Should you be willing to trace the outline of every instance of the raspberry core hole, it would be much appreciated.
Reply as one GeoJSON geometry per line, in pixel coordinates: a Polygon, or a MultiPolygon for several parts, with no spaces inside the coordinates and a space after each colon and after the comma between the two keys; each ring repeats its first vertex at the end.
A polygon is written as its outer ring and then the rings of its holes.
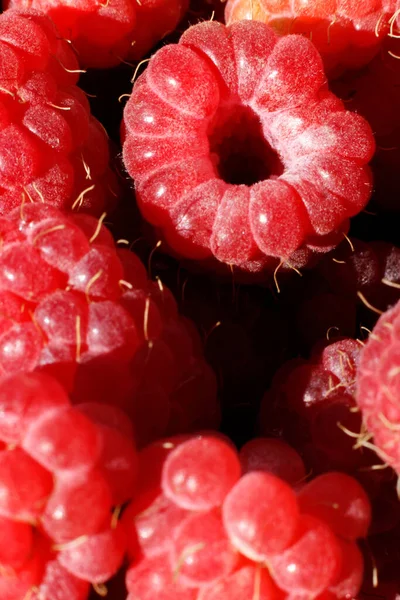
{"type": "Polygon", "coordinates": [[[278,154],[266,140],[259,117],[249,106],[237,105],[230,106],[222,105],[218,110],[208,128],[208,134],[211,155],[220,178],[229,184],[250,186],[258,182],[271,178],[276,178],[284,172],[284,166],[278,154]]]}

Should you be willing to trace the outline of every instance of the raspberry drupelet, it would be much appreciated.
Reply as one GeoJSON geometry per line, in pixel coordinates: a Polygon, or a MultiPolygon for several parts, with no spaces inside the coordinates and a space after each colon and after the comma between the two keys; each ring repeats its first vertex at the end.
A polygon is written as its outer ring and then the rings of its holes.
{"type": "Polygon", "coordinates": [[[87,215],[64,214],[50,205],[28,203],[0,219],[0,236],[2,240],[0,251],[0,377],[38,369],[51,373],[66,386],[74,403],[95,402],[114,405],[126,410],[134,419],[139,445],[165,434],[218,425],[218,411],[215,377],[203,358],[199,336],[193,325],[179,315],[172,294],[160,283],[149,281],[145,269],[137,256],[125,249],[117,249],[109,231],[96,219],[87,215]]]}
{"type": "Polygon", "coordinates": [[[328,597],[333,599],[355,597],[360,590],[363,573],[363,558],[356,541],[366,535],[372,518],[368,497],[359,483],[347,475],[331,472],[304,483],[305,468],[299,455],[283,442],[260,437],[254,445],[251,441],[239,454],[230,442],[206,433],[184,439],[173,437],[156,442],[139,452],[137,497],[124,512],[121,522],[128,539],[128,555],[132,562],[126,576],[129,600],[233,600],[256,598],[262,600],[316,599],[328,597]],[[287,477],[287,459],[295,458],[298,479],[294,488],[280,476],[287,477]],[[270,462],[267,455],[272,447],[274,456],[270,462]]]}
{"type": "Polygon", "coordinates": [[[371,178],[367,164],[374,152],[374,140],[368,123],[358,115],[345,111],[343,104],[328,90],[320,56],[312,43],[301,36],[278,37],[271,27],[255,21],[244,21],[227,27],[215,22],[202,23],[187,30],[178,44],[164,47],[153,56],[145,72],[136,83],[124,113],[124,160],[127,171],[134,178],[137,199],[144,217],[160,231],[172,251],[182,257],[211,262],[215,269],[215,260],[245,273],[272,271],[280,264],[301,265],[315,252],[324,252],[336,246],[348,228],[348,220],[367,204],[371,190],[371,178]]]}
{"type": "Polygon", "coordinates": [[[80,70],[75,54],[68,43],[62,39],[49,18],[33,11],[19,11],[11,9],[0,15],[0,214],[5,214],[23,202],[46,202],[62,208],[80,210],[98,215],[114,206],[117,188],[116,177],[109,167],[109,150],[107,134],[99,122],[91,116],[87,97],[76,85],[80,70]]]}
{"type": "Polygon", "coordinates": [[[381,316],[369,337],[367,342],[361,353],[360,364],[357,374],[357,390],[356,397],[358,405],[361,409],[366,429],[373,437],[373,441],[377,449],[378,456],[386,463],[393,467],[397,474],[400,475],[400,337],[399,330],[400,318],[400,301],[381,316]]]}
{"type": "Polygon", "coordinates": [[[174,31],[188,9],[188,0],[101,0],[56,0],[28,0],[6,0],[4,4],[9,8],[23,9],[27,6],[46,14],[53,20],[62,36],[71,42],[77,53],[79,64],[86,67],[105,68],[115,66],[125,60],[139,60],[158,42],[168,34],[174,31]]]}
{"type": "Polygon", "coordinates": [[[312,40],[323,58],[325,69],[330,78],[339,75],[343,70],[360,68],[365,65],[378,53],[389,30],[391,18],[396,9],[396,0],[325,0],[228,0],[225,11],[225,20],[228,25],[243,19],[255,19],[271,26],[282,35],[301,34],[312,40]]]}

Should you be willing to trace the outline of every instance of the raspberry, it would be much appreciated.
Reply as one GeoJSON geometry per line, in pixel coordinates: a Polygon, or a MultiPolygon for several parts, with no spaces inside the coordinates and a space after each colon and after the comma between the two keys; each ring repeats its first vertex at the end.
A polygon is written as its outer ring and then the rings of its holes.
{"type": "MultiPolygon", "coordinates": [[[[32,0],[28,5],[33,9],[46,13],[54,22],[63,37],[70,40],[77,52],[80,64],[89,67],[105,68],[117,65],[124,60],[138,60],[145,54],[160,40],[175,29],[187,10],[188,4],[187,0],[158,0],[157,2],[146,0],[137,3],[132,0],[108,0],[103,3],[99,0],[81,0],[72,4],[66,0],[53,1],[49,0],[32,0]]],[[[27,5],[23,0],[7,0],[3,3],[8,8],[22,9],[27,5]]]]}
{"type": "Polygon", "coordinates": [[[378,454],[384,462],[392,466],[396,473],[400,474],[399,431],[400,415],[398,398],[400,381],[399,372],[400,357],[399,328],[400,301],[394,307],[387,311],[380,317],[367,342],[361,353],[360,364],[357,374],[357,392],[356,397],[357,403],[361,410],[366,429],[373,435],[378,454]]]}
{"type": "MultiPolygon", "coordinates": [[[[64,390],[49,376],[34,373],[14,376],[1,382],[2,398],[7,410],[0,410],[0,422],[13,423],[13,431],[18,433],[18,443],[0,451],[0,530],[3,534],[0,549],[1,570],[0,577],[0,592],[2,599],[23,600],[28,593],[41,600],[85,600],[88,596],[88,583],[103,583],[115,574],[121,565],[126,551],[125,530],[117,520],[115,486],[107,443],[101,453],[100,442],[104,440],[103,431],[106,427],[90,420],[76,407],[71,406],[64,390]],[[9,400],[5,401],[5,389],[10,379],[9,400]],[[49,401],[49,391],[53,393],[53,405],[49,401]]],[[[115,429],[116,435],[125,435],[124,453],[134,457],[129,464],[124,466],[127,482],[135,478],[136,452],[133,439],[115,429]]],[[[131,485],[124,492],[123,501],[131,500],[134,493],[131,485]]],[[[101,404],[96,412],[93,402],[90,408],[93,414],[101,414],[101,404]]],[[[120,448],[116,447],[116,460],[118,464],[120,448]]],[[[112,429],[112,419],[107,429],[112,429]]],[[[5,427],[6,436],[10,431],[5,427]]]]}
{"type": "Polygon", "coordinates": [[[368,201],[372,185],[367,164],[374,152],[374,141],[368,124],[360,117],[345,111],[341,102],[327,90],[321,59],[311,42],[297,35],[279,39],[267,25],[245,21],[228,27],[213,22],[196,25],[185,32],[179,44],[164,47],[153,56],[145,72],[136,84],[124,112],[125,141],[123,153],[126,169],[135,180],[137,198],[144,217],[160,229],[170,249],[180,256],[199,260],[215,258],[221,263],[234,266],[245,273],[269,270],[288,261],[291,266],[307,261],[307,255],[334,247],[348,226],[348,218],[360,211],[368,201]]]}
{"type": "MultiPolygon", "coordinates": [[[[55,376],[70,393],[74,404],[92,402],[116,405],[116,416],[95,408],[102,428],[104,458],[109,465],[107,475],[116,503],[125,501],[124,495],[132,489],[131,473],[134,468],[134,460],[124,440],[127,416],[122,417],[124,432],[109,431],[113,419],[120,420],[118,408],[126,410],[133,419],[139,446],[163,434],[211,426],[218,424],[218,409],[214,375],[200,354],[198,334],[178,314],[175,302],[167,289],[147,280],[145,269],[135,255],[125,250],[117,250],[109,232],[92,217],[85,215],[67,216],[49,205],[29,204],[0,219],[0,229],[3,242],[0,251],[0,360],[2,377],[32,371],[36,373],[22,388],[18,378],[0,386],[0,401],[7,416],[0,426],[0,433],[8,443],[19,443],[26,421],[34,420],[34,428],[24,442],[40,463],[51,469],[64,470],[72,466],[63,463],[64,442],[68,442],[70,414],[76,428],[85,416],[70,411],[67,397],[53,381],[46,383],[46,373],[55,376]],[[49,445],[47,434],[56,428],[65,436],[57,454],[49,445]],[[40,412],[48,406],[56,412],[37,415],[36,399],[42,392],[42,385],[48,385],[48,391],[41,396],[40,412]],[[50,452],[50,459],[59,463],[49,465],[44,452],[50,452]]],[[[73,464],[74,470],[82,459],[85,465],[98,458],[93,435],[87,430],[85,451],[82,439],[73,464]]]]}
{"type": "MultiPolygon", "coordinates": [[[[136,498],[127,508],[121,520],[133,552],[130,557],[133,561],[126,574],[128,600],[156,598],[160,600],[184,599],[213,600],[241,600],[255,596],[261,600],[308,599],[356,597],[361,587],[363,568],[362,556],[355,542],[342,539],[340,534],[365,535],[365,528],[357,518],[363,510],[366,515],[369,507],[367,498],[363,507],[356,503],[366,495],[352,478],[339,473],[325,474],[338,481],[341,476],[340,487],[320,485],[317,478],[306,485],[298,494],[283,480],[267,472],[268,467],[265,459],[261,471],[253,471],[231,481],[228,495],[219,495],[219,501],[209,510],[179,507],[181,496],[168,498],[159,490],[169,478],[172,464],[177,470],[181,461],[184,482],[208,480],[208,496],[216,496],[220,489],[220,479],[210,476],[209,471],[222,471],[228,456],[235,454],[230,442],[206,432],[188,439],[180,436],[159,440],[141,451],[139,455],[139,479],[136,498]],[[315,498],[328,508],[317,517],[309,509],[307,487],[315,484],[315,498]],[[214,464],[212,468],[200,453],[198,462],[187,460],[197,447],[201,451],[213,448],[214,464]],[[338,517],[330,507],[341,501],[338,517]],[[150,477],[140,476],[140,472],[151,473],[150,477]]],[[[265,454],[269,440],[264,440],[265,454]]]]}
{"type": "Polygon", "coordinates": [[[116,178],[108,166],[110,157],[106,133],[98,122],[91,116],[88,100],[84,94],[76,85],[79,70],[75,55],[65,40],[61,38],[49,19],[33,11],[20,11],[11,9],[0,15],[0,60],[1,64],[0,95],[0,214],[4,214],[26,202],[46,202],[62,208],[79,209],[100,215],[105,208],[110,209],[115,201],[116,178]]]}
{"type": "Polygon", "coordinates": [[[241,449],[239,456],[241,462],[243,474],[250,471],[265,471],[277,476],[293,486],[300,483],[306,476],[306,472],[304,464],[299,454],[287,444],[279,439],[265,438],[256,438],[246,443],[241,449]]]}
{"type": "Polygon", "coordinates": [[[369,0],[347,2],[347,0],[314,0],[310,3],[299,0],[264,0],[253,3],[248,0],[228,0],[225,11],[225,18],[228,25],[243,19],[254,19],[268,24],[281,34],[302,34],[312,40],[323,58],[325,67],[330,76],[336,76],[345,69],[355,69],[367,64],[379,51],[383,41],[389,30],[390,19],[396,8],[396,0],[369,0]]]}

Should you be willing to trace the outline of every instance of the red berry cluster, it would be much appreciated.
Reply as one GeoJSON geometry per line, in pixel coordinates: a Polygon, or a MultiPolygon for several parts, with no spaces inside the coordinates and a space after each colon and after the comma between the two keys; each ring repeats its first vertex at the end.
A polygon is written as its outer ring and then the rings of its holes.
{"type": "Polygon", "coordinates": [[[51,206],[36,203],[23,205],[0,220],[1,247],[0,252],[0,357],[1,375],[29,372],[38,369],[53,374],[69,390],[74,403],[93,401],[113,404],[126,410],[134,419],[139,445],[164,434],[218,425],[215,377],[202,357],[200,339],[192,324],[178,315],[176,303],[167,288],[150,281],[142,264],[132,252],[117,249],[109,231],[90,215],[66,215],[51,206]]]}
{"type": "MultiPolygon", "coordinates": [[[[72,43],[77,52],[80,64],[85,66],[105,68],[117,65],[124,60],[138,60],[160,40],[175,29],[187,10],[189,0],[142,0],[138,3],[134,0],[76,0],[72,3],[68,0],[32,0],[28,3],[30,8],[46,13],[53,20],[61,34],[72,43]]],[[[4,4],[9,8],[23,9],[27,6],[25,0],[5,0],[4,4]]]]}
{"type": "Polygon", "coordinates": [[[102,406],[95,404],[73,407],[63,389],[57,381],[46,374],[34,373],[13,376],[0,383],[0,440],[8,445],[0,453],[0,597],[4,600],[21,600],[25,598],[83,600],[87,599],[89,583],[99,584],[108,580],[121,567],[126,547],[125,533],[112,511],[114,507],[132,498],[137,459],[129,420],[115,408],[109,406],[107,416],[102,406]]]}
{"type": "Polygon", "coordinates": [[[362,353],[359,369],[357,373],[357,403],[361,409],[367,430],[373,434],[375,443],[378,448],[378,454],[384,462],[392,466],[398,475],[400,472],[400,407],[399,403],[400,389],[400,301],[395,306],[382,315],[369,338],[362,353]]]}
{"type": "Polygon", "coordinates": [[[390,19],[396,8],[396,0],[358,0],[353,1],[343,0],[313,0],[306,2],[298,0],[241,0],[228,0],[225,12],[225,16],[227,24],[243,19],[254,19],[270,25],[281,34],[302,34],[310,38],[318,49],[324,61],[325,68],[330,76],[336,76],[345,70],[358,68],[368,63],[378,53],[383,41],[389,30],[390,19]]]}
{"type": "Polygon", "coordinates": [[[243,21],[227,27],[211,22],[196,25],[184,33],[179,44],[164,47],[152,57],[146,70],[135,86],[124,113],[125,140],[123,153],[126,169],[135,180],[138,203],[145,218],[160,229],[168,244],[178,255],[194,259],[214,259],[247,272],[272,271],[281,262],[294,266],[303,265],[313,253],[330,251],[341,240],[348,227],[348,219],[364,207],[370,197],[371,181],[367,164],[374,152],[373,137],[367,122],[357,115],[345,111],[343,104],[327,89],[321,58],[311,42],[300,36],[277,37],[269,26],[253,21],[243,21]]]}
{"type": "Polygon", "coordinates": [[[294,450],[282,442],[260,438],[243,447],[239,455],[230,443],[220,437],[205,434],[187,439],[172,438],[150,445],[139,454],[139,502],[135,502],[127,508],[122,521],[131,542],[130,553],[134,561],[127,573],[128,600],[154,598],[204,600],[258,598],[264,600],[280,600],[285,598],[332,599],[354,597],[359,591],[363,573],[363,559],[355,540],[366,535],[370,520],[370,504],[361,486],[351,477],[333,471],[304,484],[305,469],[301,459],[294,450]]]}
{"type": "Polygon", "coordinates": [[[105,207],[110,208],[115,201],[116,178],[109,167],[109,152],[107,135],[102,126],[91,115],[87,97],[76,85],[80,70],[75,54],[66,41],[61,39],[52,22],[40,13],[10,10],[0,14],[0,214],[4,214],[25,202],[46,202],[58,207],[79,209],[100,215],[105,207]]]}

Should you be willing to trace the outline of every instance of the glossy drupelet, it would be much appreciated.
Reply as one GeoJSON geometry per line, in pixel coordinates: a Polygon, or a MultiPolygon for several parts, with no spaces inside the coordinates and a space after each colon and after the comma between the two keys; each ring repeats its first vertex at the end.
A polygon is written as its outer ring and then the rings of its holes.
{"type": "Polygon", "coordinates": [[[371,190],[370,172],[366,165],[374,153],[374,140],[368,124],[359,116],[345,111],[342,103],[328,90],[320,56],[310,41],[300,36],[277,37],[272,28],[256,21],[244,21],[227,27],[215,22],[202,23],[187,30],[178,44],[164,47],[153,56],[145,72],[136,83],[124,113],[124,160],[127,171],[134,179],[139,206],[145,218],[158,228],[172,251],[182,257],[207,261],[215,268],[215,260],[247,273],[273,271],[281,261],[287,268],[303,265],[314,252],[325,252],[338,244],[348,227],[348,219],[359,212],[368,201],[371,190]]]}
{"type": "Polygon", "coordinates": [[[34,11],[19,11],[10,9],[0,16],[0,214],[5,214],[22,203],[46,202],[58,207],[100,215],[104,209],[112,210],[118,188],[116,177],[109,167],[109,151],[107,134],[99,122],[91,116],[88,99],[76,85],[80,71],[76,56],[68,43],[62,39],[49,18],[34,11]]]}
{"type": "Polygon", "coordinates": [[[86,215],[66,215],[49,205],[25,204],[0,220],[2,244],[0,251],[0,354],[1,376],[40,369],[56,376],[69,391],[74,404],[94,401],[123,408],[134,418],[139,446],[164,434],[215,426],[218,420],[215,377],[203,358],[199,336],[191,323],[179,316],[174,298],[163,284],[150,281],[142,264],[134,254],[127,250],[117,249],[109,231],[94,218],[86,215]]]}

